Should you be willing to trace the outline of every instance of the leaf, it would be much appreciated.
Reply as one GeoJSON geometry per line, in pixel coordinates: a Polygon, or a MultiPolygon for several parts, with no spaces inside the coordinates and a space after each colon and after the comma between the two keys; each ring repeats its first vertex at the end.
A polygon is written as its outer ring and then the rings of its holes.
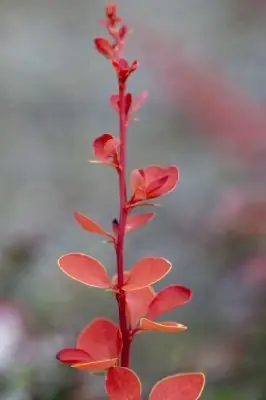
{"type": "Polygon", "coordinates": [[[187,330],[187,327],[181,324],[174,322],[155,322],[145,318],[141,318],[139,327],[141,330],[158,331],[168,332],[177,333],[187,330]]]}
{"type": "Polygon", "coordinates": [[[119,138],[117,138],[108,133],[104,133],[93,141],[93,151],[96,158],[101,162],[105,164],[117,167],[118,163],[118,154],[120,145],[120,141],[119,138]]]}
{"type": "Polygon", "coordinates": [[[161,380],[155,384],[151,392],[148,400],[195,400],[199,399],[204,387],[205,383],[205,378],[204,374],[200,373],[189,373],[185,374],[180,374],[169,376],[161,380]]]}
{"type": "Polygon", "coordinates": [[[154,291],[151,287],[147,287],[139,290],[126,292],[127,315],[130,323],[131,327],[135,327],[138,322],[139,322],[140,318],[145,316],[147,313],[148,308],[150,303],[154,297],[155,295],[154,291]]]}
{"type": "Polygon", "coordinates": [[[75,212],[74,215],[74,217],[81,227],[85,230],[89,232],[97,234],[102,235],[113,238],[113,236],[105,231],[99,224],[89,218],[85,215],[79,212],[75,212]]]}
{"type": "Polygon", "coordinates": [[[160,196],[164,196],[174,190],[179,178],[179,171],[175,165],[166,166],[166,167],[158,165],[150,165],[145,168],[134,170],[131,173],[131,183],[132,193],[131,203],[135,202],[149,199],[153,199],[160,196]]]}
{"type": "Polygon", "coordinates": [[[81,369],[93,371],[100,371],[109,369],[109,368],[114,366],[117,362],[117,358],[115,358],[113,359],[99,360],[87,362],[88,363],[80,363],[71,365],[71,367],[81,369]]]}
{"type": "Polygon", "coordinates": [[[161,315],[170,311],[175,308],[183,305],[189,301],[192,295],[191,290],[185,287],[177,285],[170,285],[158,292],[149,305],[149,309],[147,313],[147,318],[153,319],[161,315]]]}
{"type": "Polygon", "coordinates": [[[109,279],[106,271],[103,265],[96,259],[85,254],[81,253],[70,253],[65,255],[64,255],[58,260],[58,264],[61,270],[71,278],[89,286],[100,288],[107,288],[111,287],[111,283],[109,279]]]}
{"type": "Polygon", "coordinates": [[[78,338],[76,347],[89,353],[93,360],[106,360],[113,359],[118,357],[121,351],[122,346],[122,342],[120,330],[118,326],[110,320],[105,318],[95,318],[90,324],[86,326],[80,334],[78,338]]]}
{"type": "Polygon", "coordinates": [[[148,96],[148,91],[144,90],[145,91],[142,91],[140,95],[134,99],[131,107],[131,111],[130,113],[131,115],[137,111],[139,110],[143,103],[147,100],[148,96]]]}
{"type": "Polygon", "coordinates": [[[119,95],[117,94],[113,94],[115,95],[111,95],[110,98],[110,103],[112,107],[113,107],[115,111],[119,112],[120,106],[119,99],[119,95]]]}
{"type": "Polygon", "coordinates": [[[108,40],[104,38],[95,38],[94,41],[95,46],[98,52],[104,56],[108,59],[110,59],[114,58],[115,54],[115,52],[112,46],[108,40]]]}
{"type": "Polygon", "coordinates": [[[135,230],[140,227],[144,225],[153,219],[156,215],[156,213],[146,213],[144,214],[140,214],[130,215],[127,217],[125,229],[127,233],[131,231],[135,230]]]}
{"type": "Polygon", "coordinates": [[[170,271],[172,267],[171,263],[167,260],[163,258],[159,257],[158,258],[152,257],[148,257],[140,260],[134,265],[130,271],[128,279],[123,287],[125,291],[137,290],[151,285],[160,280],[170,271]]]}
{"type": "Polygon", "coordinates": [[[56,356],[57,360],[58,360],[64,363],[73,364],[85,362],[90,362],[92,359],[90,355],[85,351],[80,349],[74,348],[65,348],[58,352],[56,356]]]}
{"type": "Polygon", "coordinates": [[[111,367],[108,371],[105,387],[110,400],[141,400],[141,391],[142,393],[141,383],[138,377],[131,369],[123,367],[111,367]]]}

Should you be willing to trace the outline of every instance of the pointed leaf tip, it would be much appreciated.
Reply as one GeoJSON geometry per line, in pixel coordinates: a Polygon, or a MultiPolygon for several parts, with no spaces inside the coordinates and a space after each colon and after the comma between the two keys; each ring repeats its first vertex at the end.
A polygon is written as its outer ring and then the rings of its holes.
{"type": "Polygon", "coordinates": [[[141,393],[142,392],[141,383],[138,377],[131,369],[123,367],[113,367],[108,370],[107,378],[105,385],[106,391],[108,395],[111,400],[141,400],[141,393]]]}
{"type": "Polygon", "coordinates": [[[183,305],[189,301],[192,295],[192,293],[190,289],[183,286],[177,285],[170,285],[160,291],[153,299],[149,306],[149,309],[147,314],[147,318],[153,319],[161,315],[170,311],[175,308],[183,305]]]}
{"type": "Polygon", "coordinates": [[[170,271],[172,267],[171,263],[167,260],[163,258],[159,257],[158,258],[152,257],[148,257],[140,260],[134,265],[130,271],[128,279],[126,283],[123,288],[126,291],[137,290],[151,285],[160,280],[170,271]]]}
{"type": "Polygon", "coordinates": [[[85,215],[79,212],[74,212],[74,217],[75,219],[82,228],[87,231],[95,234],[102,235],[109,237],[112,237],[112,235],[108,233],[97,223],[85,215]]]}
{"type": "Polygon", "coordinates": [[[85,254],[81,253],[70,253],[62,256],[58,261],[58,265],[63,272],[71,278],[89,286],[100,288],[107,288],[111,287],[111,283],[109,279],[106,271],[103,265],[96,259],[85,254]]]}
{"type": "Polygon", "coordinates": [[[202,393],[205,383],[205,378],[204,374],[200,373],[189,373],[185,374],[179,374],[166,377],[161,380],[155,384],[151,392],[148,400],[195,400],[199,399],[202,393]]]}

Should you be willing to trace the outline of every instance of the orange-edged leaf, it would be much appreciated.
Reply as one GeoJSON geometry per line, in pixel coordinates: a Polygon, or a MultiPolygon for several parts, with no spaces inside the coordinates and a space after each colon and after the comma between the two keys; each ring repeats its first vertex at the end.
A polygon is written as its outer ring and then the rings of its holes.
{"type": "Polygon", "coordinates": [[[130,215],[127,217],[125,230],[126,230],[127,233],[136,229],[147,223],[153,219],[156,215],[156,213],[143,213],[145,214],[140,214],[130,215]]]}
{"type": "Polygon", "coordinates": [[[107,236],[113,238],[113,236],[105,231],[99,224],[89,218],[85,215],[79,212],[75,212],[74,215],[74,217],[80,226],[85,230],[92,233],[107,236]]]}
{"type": "Polygon", "coordinates": [[[154,291],[151,287],[147,287],[142,289],[134,291],[130,291],[126,293],[127,315],[129,322],[132,328],[137,324],[141,317],[144,317],[147,313],[148,307],[155,295],[154,291]]]}
{"type": "Polygon", "coordinates": [[[74,364],[72,366],[73,368],[77,368],[87,370],[93,371],[106,370],[111,367],[115,366],[118,360],[116,358],[112,359],[109,359],[97,361],[86,362],[74,364]]]}
{"type": "Polygon", "coordinates": [[[151,285],[160,280],[170,271],[172,266],[170,262],[164,258],[158,257],[159,258],[152,257],[148,257],[140,260],[134,265],[130,271],[130,273],[126,283],[123,288],[126,291],[137,290],[151,285]]]}
{"type": "Polygon", "coordinates": [[[174,322],[155,322],[145,318],[141,318],[139,328],[142,330],[159,331],[177,333],[187,330],[187,327],[181,324],[174,322]]]}
{"type": "Polygon", "coordinates": [[[107,379],[106,378],[105,388],[110,400],[141,400],[141,391],[142,393],[141,383],[138,377],[131,369],[123,367],[113,367],[108,370],[107,379]]]}
{"type": "Polygon", "coordinates": [[[200,373],[189,373],[185,374],[179,374],[166,377],[161,380],[155,384],[151,392],[148,400],[196,400],[200,397],[204,387],[205,383],[205,378],[204,374],[200,373]]]}
{"type": "Polygon", "coordinates": [[[153,319],[165,313],[170,311],[175,308],[183,305],[189,301],[192,295],[191,290],[185,287],[177,285],[170,285],[163,289],[159,292],[157,294],[153,299],[149,306],[147,314],[147,318],[153,319]]]}
{"type": "Polygon", "coordinates": [[[64,363],[71,364],[75,364],[79,363],[90,362],[92,359],[90,355],[85,351],[80,349],[74,348],[65,348],[58,352],[56,356],[57,360],[58,360],[64,363]]]}
{"type": "Polygon", "coordinates": [[[105,318],[95,318],[90,324],[85,327],[78,337],[76,347],[89,353],[93,360],[98,360],[96,361],[113,359],[118,357],[121,351],[122,346],[122,342],[120,330],[118,326],[110,320],[105,318]]]}
{"type": "Polygon", "coordinates": [[[64,255],[58,260],[58,264],[61,270],[66,274],[73,279],[89,286],[101,288],[110,288],[111,284],[106,271],[103,265],[96,259],[82,253],[70,253],[65,255],[64,255]]]}

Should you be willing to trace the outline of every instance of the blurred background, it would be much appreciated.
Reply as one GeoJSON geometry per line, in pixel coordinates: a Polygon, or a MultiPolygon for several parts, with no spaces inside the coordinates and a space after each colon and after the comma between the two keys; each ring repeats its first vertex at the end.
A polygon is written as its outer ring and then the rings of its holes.
{"type": "MultiPolygon", "coordinates": [[[[144,333],[134,342],[132,366],[142,379],[145,400],[154,383],[163,376],[179,372],[202,370],[207,374],[207,386],[202,398],[206,400],[266,400],[266,394],[266,177],[266,0],[134,0],[119,0],[120,13],[134,30],[129,38],[126,54],[130,60],[139,59],[141,67],[130,81],[130,88],[136,96],[144,89],[149,90],[149,99],[138,114],[140,121],[130,127],[128,149],[128,169],[143,167],[150,163],[179,165],[182,177],[175,192],[164,198],[156,220],[129,235],[126,245],[126,262],[129,267],[139,258],[150,255],[166,257],[174,263],[173,271],[156,288],[175,282],[191,287],[195,295],[190,303],[169,316],[188,326],[189,330],[183,334],[144,333]]],[[[108,62],[93,50],[92,39],[104,33],[97,23],[103,16],[104,0],[0,0],[0,7],[0,281],[0,400],[100,400],[106,398],[103,389],[103,377],[93,377],[60,364],[55,359],[56,352],[64,346],[71,347],[78,332],[95,316],[106,316],[117,319],[116,309],[110,293],[87,288],[69,279],[59,271],[55,261],[66,252],[81,251],[100,259],[112,273],[115,267],[115,259],[111,248],[81,230],[72,218],[75,210],[85,213],[109,229],[113,218],[117,216],[117,189],[115,175],[110,168],[86,163],[92,156],[91,141],[102,132],[116,133],[116,116],[109,106],[109,97],[116,89],[114,75],[108,62]]]]}

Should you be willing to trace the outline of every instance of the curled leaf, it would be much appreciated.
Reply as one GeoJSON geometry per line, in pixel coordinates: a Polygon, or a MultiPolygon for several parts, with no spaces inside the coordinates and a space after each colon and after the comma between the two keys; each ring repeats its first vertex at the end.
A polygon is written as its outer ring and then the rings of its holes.
{"type": "Polygon", "coordinates": [[[113,367],[108,370],[107,377],[105,385],[107,394],[111,400],[141,400],[141,393],[142,389],[141,387],[141,383],[138,377],[131,369],[123,367],[113,367]]]}
{"type": "Polygon", "coordinates": [[[108,133],[105,133],[98,137],[94,140],[93,145],[94,154],[99,161],[105,164],[110,165],[117,167],[119,164],[119,156],[120,140],[117,138],[108,133]]]}
{"type": "Polygon", "coordinates": [[[141,318],[139,327],[141,330],[158,331],[168,332],[177,333],[187,330],[187,327],[181,324],[174,322],[155,322],[145,318],[141,318]]]}
{"type": "Polygon", "coordinates": [[[151,199],[166,195],[172,191],[175,187],[178,181],[178,170],[176,166],[171,166],[165,167],[157,165],[151,165],[143,169],[137,169],[132,171],[131,176],[132,197],[129,204],[133,204],[140,201],[151,199]]]}
{"type": "Polygon", "coordinates": [[[111,283],[104,267],[98,260],[85,254],[81,253],[70,253],[62,256],[58,261],[58,265],[63,272],[73,279],[89,286],[100,288],[111,288],[111,283]]]}
{"type": "Polygon", "coordinates": [[[204,387],[205,383],[205,378],[204,374],[200,373],[189,373],[185,374],[179,374],[166,377],[161,380],[155,384],[151,392],[148,400],[196,400],[200,397],[204,387]]]}
{"type": "Polygon", "coordinates": [[[152,257],[148,257],[140,260],[133,266],[129,273],[129,276],[123,288],[126,291],[137,290],[151,285],[160,280],[170,271],[172,267],[171,263],[167,260],[163,258],[159,257],[158,258],[152,257]]]}
{"type": "Polygon", "coordinates": [[[113,366],[117,364],[117,358],[113,358],[115,359],[99,360],[82,363],[74,364],[70,366],[73,368],[75,368],[92,371],[92,372],[97,371],[101,371],[106,370],[113,366]]]}

